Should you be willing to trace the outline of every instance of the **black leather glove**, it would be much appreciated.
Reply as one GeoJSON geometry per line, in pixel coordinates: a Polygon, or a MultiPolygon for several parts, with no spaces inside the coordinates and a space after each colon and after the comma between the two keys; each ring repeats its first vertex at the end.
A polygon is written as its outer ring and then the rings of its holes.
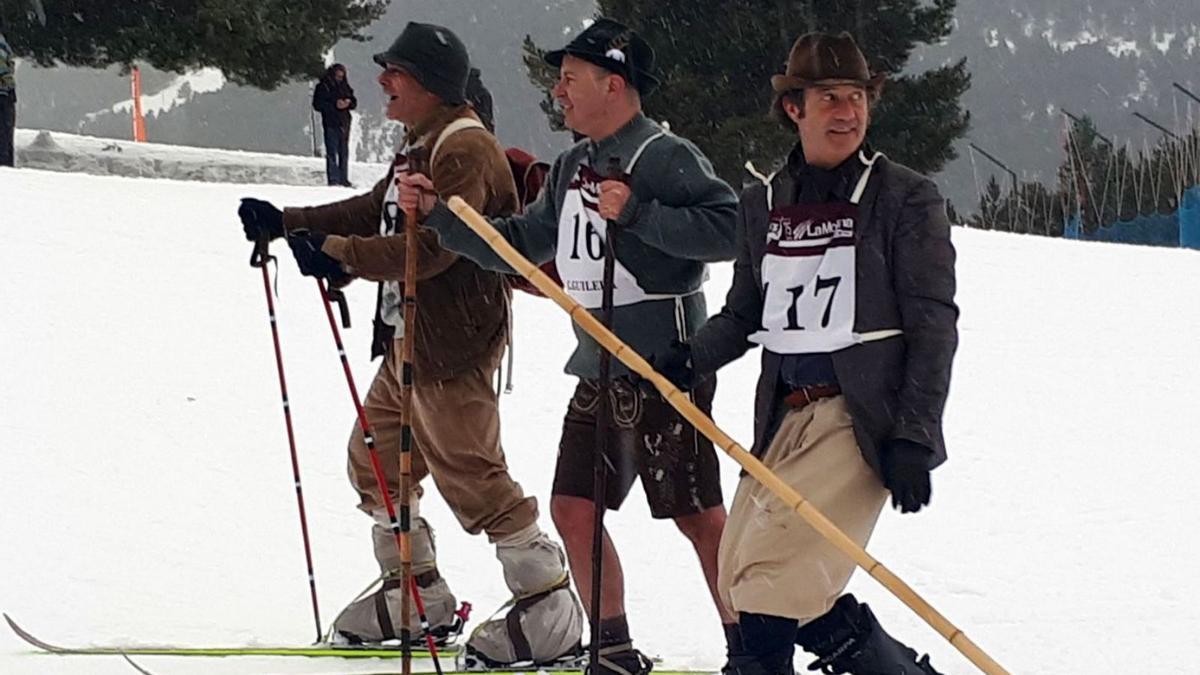
{"type": "Polygon", "coordinates": [[[648,361],[652,367],[682,391],[689,391],[698,383],[693,369],[691,357],[691,349],[689,345],[678,340],[673,340],[665,350],[651,355],[648,361]]]}
{"type": "Polygon", "coordinates": [[[930,502],[931,494],[930,470],[929,465],[933,454],[931,449],[921,444],[905,439],[890,439],[883,444],[881,456],[885,486],[892,492],[892,505],[903,513],[915,513],[930,502]]]}
{"type": "Polygon", "coordinates": [[[284,236],[283,215],[281,211],[269,202],[252,198],[242,198],[238,213],[243,225],[243,230],[247,240],[255,242],[265,235],[270,239],[276,239],[284,236]]]}
{"type": "Polygon", "coordinates": [[[324,253],[321,248],[327,235],[316,233],[296,235],[288,237],[288,244],[292,251],[301,273],[306,276],[321,277],[333,282],[341,281],[347,275],[344,271],[340,262],[324,253]]]}

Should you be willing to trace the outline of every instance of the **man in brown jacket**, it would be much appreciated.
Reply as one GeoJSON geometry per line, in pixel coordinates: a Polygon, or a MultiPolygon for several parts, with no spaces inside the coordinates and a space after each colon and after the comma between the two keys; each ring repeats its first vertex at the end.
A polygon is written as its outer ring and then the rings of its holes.
{"type": "MultiPolygon", "coordinates": [[[[547,663],[579,651],[583,614],[569,588],[562,549],[537,527],[537,504],[510,476],[500,441],[498,403],[492,381],[507,341],[510,305],[504,277],[440,247],[433,232],[422,233],[419,248],[413,401],[413,475],[415,483],[429,474],[464,529],[471,533],[486,532],[503,566],[506,581],[516,601],[509,614],[474,630],[467,649],[487,665],[505,665],[520,661],[547,663]]],[[[410,495],[399,495],[398,482],[401,429],[401,359],[398,341],[405,328],[401,307],[406,245],[402,213],[396,206],[395,174],[408,170],[402,152],[392,170],[367,194],[323,206],[280,210],[262,201],[246,199],[239,211],[248,239],[287,234],[302,273],[340,283],[357,276],[380,283],[373,354],[385,359],[364,401],[393,502],[408,498],[413,506],[413,568],[434,633],[444,637],[462,630],[455,599],[437,570],[430,526],[416,515],[419,487],[410,495]]],[[[378,80],[387,99],[387,116],[406,125],[405,149],[424,148],[430,176],[440,196],[460,195],[475,208],[490,215],[507,215],[519,208],[515,184],[503,151],[463,98],[469,69],[466,48],[452,32],[436,25],[410,23],[391,47],[374,58],[384,68],[378,80]]],[[[396,637],[400,627],[399,560],[382,496],[378,492],[361,430],[355,425],[349,445],[349,475],[360,496],[360,508],[374,517],[375,554],[383,572],[381,590],[348,606],[334,623],[335,632],[351,641],[376,642],[396,637]]]]}

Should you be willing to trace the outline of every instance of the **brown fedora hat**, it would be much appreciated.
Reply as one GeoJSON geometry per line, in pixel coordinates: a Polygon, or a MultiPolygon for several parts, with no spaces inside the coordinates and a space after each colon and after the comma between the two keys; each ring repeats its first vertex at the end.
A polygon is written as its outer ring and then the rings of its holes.
{"type": "Polygon", "coordinates": [[[860,84],[871,89],[878,88],[886,77],[882,74],[871,75],[866,59],[849,33],[845,32],[835,36],[827,33],[814,32],[803,35],[795,42],[790,52],[785,73],[772,76],[771,81],[773,90],[778,93],[820,84],[860,84]]]}

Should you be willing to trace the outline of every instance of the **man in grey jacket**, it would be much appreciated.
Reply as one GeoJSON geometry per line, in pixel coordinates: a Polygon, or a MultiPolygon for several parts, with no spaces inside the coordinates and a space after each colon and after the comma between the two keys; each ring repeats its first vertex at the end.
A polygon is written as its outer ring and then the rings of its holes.
{"type": "MultiPolygon", "coordinates": [[[[702,288],[706,263],[732,259],[736,251],[736,194],[712,172],[712,166],[693,144],[670,134],[641,114],[641,97],[654,87],[652,48],[631,30],[615,21],[599,19],[564,48],[545,55],[561,72],[554,93],[563,110],[567,126],[586,138],[555,159],[542,195],[520,215],[490,221],[524,255],[539,265],[553,259],[567,291],[593,313],[600,313],[607,220],[622,228],[615,247],[613,330],[643,355],[664,351],[673,340],[686,341],[707,315],[702,288]],[[614,160],[625,176],[623,181],[606,175],[614,160]]],[[[694,545],[723,624],[731,628],[733,619],[716,596],[717,550],[725,518],[715,448],[656,393],[648,395],[632,383],[625,368],[614,361],[610,424],[614,429],[608,447],[607,508],[617,509],[639,475],[654,518],[671,518],[694,545]]],[[[598,407],[599,346],[576,326],[578,345],[565,370],[581,379],[565,416],[552,494],[551,512],[566,546],[572,574],[590,611],[594,499],[592,480],[598,407]]],[[[599,631],[601,660],[588,669],[593,673],[632,674],[649,672],[651,663],[632,647],[625,615],[621,567],[611,540],[604,534],[599,631]]],[[[401,202],[430,213],[424,224],[438,232],[443,246],[467,256],[486,268],[509,272],[510,268],[443,204],[421,193],[431,187],[425,178],[413,173],[401,180],[401,202]]],[[[696,404],[710,410],[715,383],[710,381],[695,391],[696,404]]]]}
{"type": "MultiPolygon", "coordinates": [[[[944,203],[931,181],[863,146],[871,105],[879,96],[883,77],[871,75],[865,59],[850,36],[812,33],[794,44],[785,74],[772,77],[775,117],[800,136],[783,169],[741,195],[739,214],[740,249],[725,307],[702,327],[688,345],[678,344],[655,360],[659,370],[682,388],[693,387],[756,344],[763,345],[762,369],[756,393],[754,454],[861,546],[867,542],[890,492],[893,504],[905,513],[918,511],[930,501],[930,470],[946,459],[941,423],[956,345],[955,260],[944,203]]],[[[720,551],[720,593],[739,620],[743,651],[728,668],[739,675],[791,674],[794,643],[819,657],[812,668],[861,675],[935,675],[929,661],[884,632],[868,607],[843,592],[856,566],[753,478],[744,476],[736,494],[720,551]]]]}

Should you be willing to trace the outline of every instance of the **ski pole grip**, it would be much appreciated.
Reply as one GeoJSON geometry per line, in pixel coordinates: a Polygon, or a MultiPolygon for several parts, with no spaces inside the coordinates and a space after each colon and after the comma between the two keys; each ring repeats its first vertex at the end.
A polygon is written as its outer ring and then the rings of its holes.
{"type": "Polygon", "coordinates": [[[413,173],[426,174],[428,169],[428,154],[425,148],[421,147],[416,147],[409,152],[408,159],[408,173],[413,173]]]}
{"type": "Polygon", "coordinates": [[[273,258],[269,253],[269,235],[263,233],[255,242],[249,262],[250,266],[256,268],[262,267],[273,258]]]}
{"type": "MultiPolygon", "coordinates": [[[[418,147],[411,150],[408,157],[408,173],[415,174],[429,175],[428,154],[425,148],[418,147]]],[[[423,188],[420,192],[424,193],[426,192],[423,188]]]]}
{"type": "MultiPolygon", "coordinates": [[[[610,156],[606,163],[606,179],[620,182],[628,185],[629,181],[629,176],[623,172],[620,160],[617,156],[610,156]]],[[[611,233],[610,237],[615,240],[617,225],[616,219],[612,219],[608,221],[609,229],[611,233]]]]}
{"type": "Polygon", "coordinates": [[[627,183],[627,177],[622,170],[619,157],[614,156],[610,156],[607,161],[606,166],[606,178],[609,179],[627,183]]]}
{"type": "Polygon", "coordinates": [[[351,329],[351,321],[347,298],[342,290],[331,288],[327,292],[327,297],[338,305],[342,326],[345,329],[351,329]]]}

